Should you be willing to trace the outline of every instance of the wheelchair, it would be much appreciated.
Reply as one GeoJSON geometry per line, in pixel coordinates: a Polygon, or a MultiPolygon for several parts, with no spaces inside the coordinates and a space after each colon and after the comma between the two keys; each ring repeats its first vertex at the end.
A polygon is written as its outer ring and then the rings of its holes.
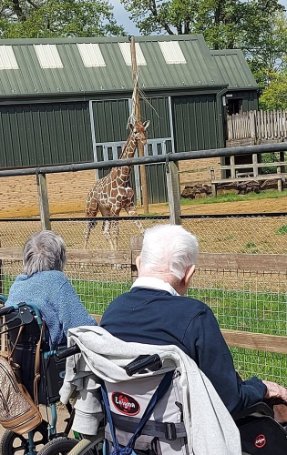
{"type": "MultiPolygon", "coordinates": [[[[56,352],[50,348],[48,329],[44,325],[40,312],[35,306],[23,302],[17,306],[1,307],[0,312],[0,335],[7,334],[7,343],[13,360],[19,367],[21,381],[35,402],[34,389],[36,345],[41,337],[39,370],[40,378],[35,391],[38,396],[36,402],[46,407],[47,413],[47,420],[43,420],[39,426],[26,435],[20,435],[8,430],[5,431],[0,442],[0,455],[51,455],[66,454],[78,443],[80,439],[69,438],[68,435],[71,429],[74,412],[71,405],[67,404],[68,416],[63,432],[57,432],[57,404],[59,400],[59,391],[65,375],[65,359],[61,359],[57,356],[67,345],[58,347],[56,352]]],[[[5,302],[5,297],[0,295],[0,301],[5,302]]]]}
{"type": "MultiPolygon", "coordinates": [[[[287,455],[287,427],[275,421],[272,406],[281,403],[274,401],[258,403],[233,416],[240,433],[242,450],[242,455],[287,455]]],[[[152,422],[148,420],[140,433],[140,436],[154,436],[154,431],[158,431],[165,440],[169,440],[171,445],[184,433],[179,425],[184,423],[174,425],[160,422],[152,422]],[[176,428],[176,432],[172,431],[176,428]]],[[[148,356],[141,356],[136,359],[125,367],[126,371],[129,376],[142,372],[159,370],[162,366],[160,358],[157,354],[148,356]]],[[[136,430],[139,419],[131,417],[131,412],[129,417],[125,417],[121,419],[117,419],[115,414],[111,414],[116,434],[119,430],[123,443],[118,437],[118,442],[124,444],[136,430]]],[[[88,444],[79,442],[69,453],[69,455],[98,455],[99,443],[96,441],[88,444]]],[[[104,398],[103,403],[103,407],[105,415],[106,427],[105,443],[102,451],[103,455],[108,455],[111,451],[112,444],[110,419],[107,417],[109,405],[104,398]],[[106,443],[110,445],[109,451],[105,447],[106,443]]],[[[135,445],[134,452],[131,452],[132,455],[157,455],[162,451],[143,450],[143,447],[135,445]]],[[[62,352],[63,358],[80,352],[79,346],[75,345],[62,352]]],[[[130,401],[125,403],[126,407],[138,399],[138,395],[135,397],[131,391],[128,396],[130,401]]],[[[124,401],[126,392],[121,393],[121,400],[124,401]]],[[[180,448],[174,446],[177,453],[180,448]]],[[[163,453],[168,455],[168,451],[164,450],[163,453]]],[[[106,385],[102,384],[102,388],[106,389],[106,385]]],[[[181,449],[179,453],[184,453],[181,449]]]]}

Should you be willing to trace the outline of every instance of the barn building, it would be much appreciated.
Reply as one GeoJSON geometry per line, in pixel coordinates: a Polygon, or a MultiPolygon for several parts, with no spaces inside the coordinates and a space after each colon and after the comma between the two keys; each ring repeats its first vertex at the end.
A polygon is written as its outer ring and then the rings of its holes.
{"type": "MultiPolygon", "coordinates": [[[[127,120],[131,111],[132,80],[131,69],[130,43],[128,37],[106,38],[89,38],[0,40],[0,169],[109,160],[117,158],[128,134],[127,120]]],[[[151,121],[148,133],[149,140],[145,153],[152,155],[221,147],[225,146],[225,126],[226,108],[232,112],[257,108],[257,86],[241,51],[210,51],[200,35],[168,36],[136,37],[137,62],[139,70],[139,84],[145,95],[141,105],[143,119],[151,121]]],[[[147,175],[150,203],[166,200],[163,165],[148,166],[147,175]]],[[[135,169],[135,187],[139,187],[139,171],[135,169]]]]}

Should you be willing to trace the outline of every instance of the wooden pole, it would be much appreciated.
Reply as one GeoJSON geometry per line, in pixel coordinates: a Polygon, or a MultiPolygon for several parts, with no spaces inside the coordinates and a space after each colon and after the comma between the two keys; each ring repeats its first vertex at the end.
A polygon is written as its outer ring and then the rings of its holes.
{"type": "Polygon", "coordinates": [[[43,230],[51,230],[51,226],[49,208],[48,196],[46,179],[46,175],[44,174],[38,174],[36,175],[37,181],[38,191],[40,207],[40,215],[42,227],[43,230]]]}
{"type": "Polygon", "coordinates": [[[181,215],[180,194],[180,190],[178,174],[178,168],[174,162],[166,162],[166,178],[168,194],[169,207],[170,211],[170,223],[180,225],[181,223],[181,215]]]}
{"type": "MultiPolygon", "coordinates": [[[[138,71],[136,55],[135,38],[131,36],[131,52],[132,74],[133,84],[136,89],[135,110],[134,114],[137,121],[141,121],[141,113],[140,100],[138,86],[138,71]]],[[[143,209],[145,214],[149,214],[148,195],[147,184],[146,169],[144,165],[140,165],[140,171],[141,189],[142,197],[141,197],[143,209]]],[[[139,157],[144,157],[144,147],[142,143],[138,143],[138,153],[139,157]]]]}

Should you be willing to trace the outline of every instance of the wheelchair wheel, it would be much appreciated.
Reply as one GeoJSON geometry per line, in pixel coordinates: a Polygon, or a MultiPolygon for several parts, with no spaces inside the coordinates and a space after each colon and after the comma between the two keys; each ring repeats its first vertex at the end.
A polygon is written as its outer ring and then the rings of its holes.
{"type": "MultiPolygon", "coordinates": [[[[19,435],[11,431],[6,430],[3,435],[0,442],[0,455],[24,455],[29,452],[29,441],[27,435],[19,435]]],[[[33,439],[35,446],[35,455],[38,451],[38,446],[43,447],[48,441],[48,435],[47,422],[43,421],[33,432],[33,439]]]]}
{"type": "Polygon", "coordinates": [[[98,432],[93,441],[92,441],[85,439],[80,440],[76,446],[70,451],[68,455],[102,455],[103,442],[104,438],[104,430],[102,427],[98,432]]]}
{"type": "Polygon", "coordinates": [[[38,453],[38,455],[66,455],[77,445],[79,441],[75,439],[71,439],[66,437],[58,437],[54,439],[53,439],[44,446],[38,453]]]}

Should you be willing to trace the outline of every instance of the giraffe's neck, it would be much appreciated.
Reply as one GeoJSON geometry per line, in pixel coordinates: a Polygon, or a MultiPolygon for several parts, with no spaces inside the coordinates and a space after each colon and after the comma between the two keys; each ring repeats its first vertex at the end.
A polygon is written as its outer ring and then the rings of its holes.
{"type": "Polygon", "coordinates": [[[131,133],[127,141],[121,154],[120,159],[124,159],[133,158],[135,154],[136,146],[137,146],[135,137],[133,135],[131,133]]]}
{"type": "MultiPolygon", "coordinates": [[[[136,146],[137,146],[136,141],[136,140],[131,133],[121,154],[120,159],[126,159],[133,158],[135,154],[136,146]]],[[[121,166],[120,168],[119,166],[117,173],[118,177],[120,177],[125,181],[129,180],[130,170],[131,172],[131,166],[121,166]]]]}

